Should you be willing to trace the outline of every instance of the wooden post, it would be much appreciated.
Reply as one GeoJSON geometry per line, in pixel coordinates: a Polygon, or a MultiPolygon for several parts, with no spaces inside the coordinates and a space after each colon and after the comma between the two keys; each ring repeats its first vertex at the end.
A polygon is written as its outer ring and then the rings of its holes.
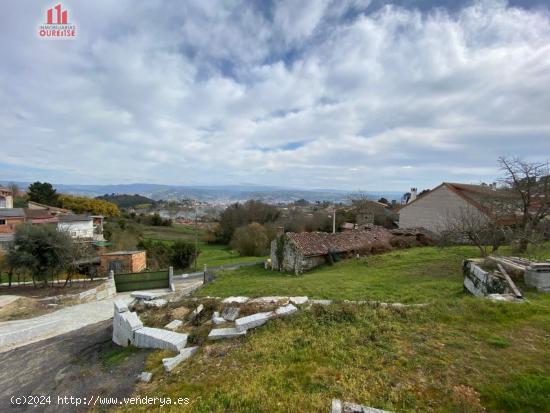
{"type": "Polygon", "coordinates": [[[499,262],[497,266],[499,270],[503,275],[511,288],[514,294],[517,298],[522,298],[522,294],[504,268],[499,262]]]}
{"type": "Polygon", "coordinates": [[[207,283],[207,264],[204,264],[203,279],[203,285],[207,283]]]}

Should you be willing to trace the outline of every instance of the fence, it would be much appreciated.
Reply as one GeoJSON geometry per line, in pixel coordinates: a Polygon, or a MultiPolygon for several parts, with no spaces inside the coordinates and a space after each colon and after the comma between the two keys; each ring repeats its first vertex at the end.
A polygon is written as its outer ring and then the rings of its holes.
{"type": "Polygon", "coordinates": [[[117,292],[123,292],[141,290],[166,288],[170,288],[170,273],[168,269],[163,271],[132,273],[123,273],[114,275],[115,283],[117,292]]]}

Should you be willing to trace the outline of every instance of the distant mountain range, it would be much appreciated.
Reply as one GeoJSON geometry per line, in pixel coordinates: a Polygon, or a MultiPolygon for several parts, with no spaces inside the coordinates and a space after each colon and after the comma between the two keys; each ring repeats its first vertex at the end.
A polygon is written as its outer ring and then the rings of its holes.
{"type": "MultiPolygon", "coordinates": [[[[109,194],[138,194],[156,200],[177,200],[186,198],[215,203],[228,203],[253,199],[261,200],[265,202],[275,203],[282,202],[290,202],[302,199],[312,202],[317,201],[346,202],[354,192],[345,190],[327,189],[302,189],[271,186],[247,185],[212,186],[186,186],[134,183],[132,184],[102,185],[82,185],[52,184],[59,192],[94,197],[109,194]]],[[[403,193],[394,191],[366,191],[362,193],[375,200],[384,197],[389,200],[395,199],[399,201],[403,193]]],[[[16,182],[23,191],[28,186],[30,182],[16,182]]],[[[7,185],[9,181],[2,181],[1,185],[7,185]]]]}

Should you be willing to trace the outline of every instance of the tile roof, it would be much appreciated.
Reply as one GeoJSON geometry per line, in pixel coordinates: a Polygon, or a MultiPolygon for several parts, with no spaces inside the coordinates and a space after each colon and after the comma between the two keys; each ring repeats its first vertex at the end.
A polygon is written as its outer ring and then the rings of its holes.
{"type": "Polygon", "coordinates": [[[356,251],[363,249],[371,245],[375,242],[388,242],[392,236],[388,230],[382,227],[371,225],[364,229],[349,231],[338,233],[314,232],[292,233],[285,234],[296,246],[304,256],[314,256],[325,255],[332,251],[338,253],[356,251]]]}

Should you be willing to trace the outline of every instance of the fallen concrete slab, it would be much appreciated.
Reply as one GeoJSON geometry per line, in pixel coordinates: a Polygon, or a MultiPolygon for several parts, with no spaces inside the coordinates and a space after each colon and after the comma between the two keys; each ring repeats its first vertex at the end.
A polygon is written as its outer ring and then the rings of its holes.
{"type": "Polygon", "coordinates": [[[295,305],[302,305],[307,303],[308,301],[308,297],[306,296],[299,296],[295,297],[289,297],[290,304],[291,303],[295,305]]]}
{"type": "Polygon", "coordinates": [[[205,305],[201,304],[190,313],[189,318],[190,320],[194,320],[203,310],[205,305]]]}
{"type": "Polygon", "coordinates": [[[208,339],[211,340],[216,340],[233,338],[243,336],[246,334],[246,330],[242,331],[239,331],[235,328],[217,328],[219,329],[214,329],[209,332],[208,339]]]}
{"type": "Polygon", "coordinates": [[[223,300],[222,303],[226,303],[230,304],[233,303],[242,304],[246,303],[249,299],[248,297],[240,296],[230,296],[232,297],[228,297],[223,300]]]}
{"type": "Polygon", "coordinates": [[[113,334],[112,338],[113,342],[121,346],[125,347],[135,342],[135,331],[143,328],[143,324],[136,313],[127,311],[123,312],[119,312],[115,311],[113,319],[113,334]]]}
{"type": "Polygon", "coordinates": [[[225,323],[227,321],[222,317],[220,317],[220,313],[216,311],[216,312],[213,313],[212,318],[212,322],[217,325],[225,323]]]}
{"type": "Polygon", "coordinates": [[[170,372],[175,368],[182,362],[190,357],[197,351],[199,347],[195,346],[196,347],[191,347],[182,349],[180,353],[177,356],[169,358],[164,358],[162,361],[164,367],[166,371],[170,372]]]}
{"type": "Polygon", "coordinates": [[[391,412],[384,410],[374,408],[367,406],[357,404],[348,402],[343,402],[337,399],[333,399],[331,404],[331,408],[330,413],[391,413],[391,412]]]}
{"type": "Polygon", "coordinates": [[[332,300],[324,299],[319,299],[315,300],[310,300],[311,304],[322,305],[328,305],[332,304],[332,300]]]}
{"type": "Polygon", "coordinates": [[[178,352],[186,346],[188,336],[189,335],[156,328],[144,327],[134,332],[134,346],[142,348],[150,348],[167,349],[178,352]]]}
{"type": "Polygon", "coordinates": [[[258,313],[248,316],[236,319],[235,322],[235,328],[239,331],[245,331],[251,328],[255,328],[264,324],[270,319],[274,317],[274,312],[261,312],[263,313],[258,313]]]}
{"type": "Polygon", "coordinates": [[[145,307],[150,308],[161,308],[167,305],[167,300],[159,298],[156,298],[156,299],[145,301],[144,302],[145,307]]]}
{"type": "Polygon", "coordinates": [[[298,308],[296,307],[292,304],[288,304],[288,305],[280,307],[275,310],[275,315],[278,316],[286,316],[294,313],[298,311],[298,308]]]}
{"type": "Polygon", "coordinates": [[[131,293],[131,297],[136,298],[142,300],[153,300],[157,298],[159,298],[167,294],[165,293],[156,292],[140,291],[136,291],[131,293]]]}
{"type": "Polygon", "coordinates": [[[284,305],[288,303],[289,299],[288,297],[280,296],[268,296],[264,297],[261,297],[255,298],[249,301],[249,303],[260,304],[275,304],[284,305]]]}
{"type": "Polygon", "coordinates": [[[175,319],[176,320],[173,320],[169,323],[164,326],[165,329],[168,329],[173,331],[180,327],[183,323],[183,322],[184,321],[175,319]]]}
{"type": "Polygon", "coordinates": [[[238,307],[228,307],[223,310],[221,315],[225,320],[230,321],[234,321],[238,316],[240,311],[238,307]]]}

